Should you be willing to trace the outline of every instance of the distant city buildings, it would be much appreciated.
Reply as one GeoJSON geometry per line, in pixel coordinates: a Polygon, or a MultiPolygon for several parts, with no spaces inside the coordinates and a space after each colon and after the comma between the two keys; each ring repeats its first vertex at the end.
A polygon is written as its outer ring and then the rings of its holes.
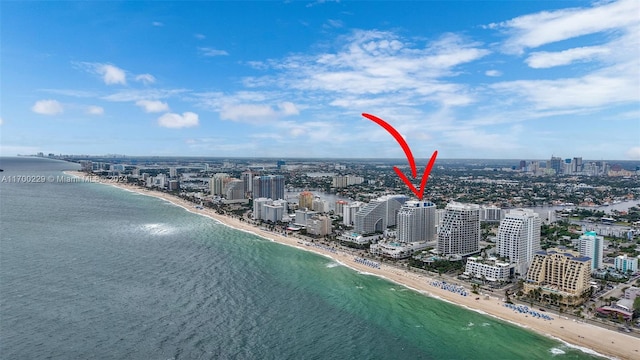
{"type": "Polygon", "coordinates": [[[308,191],[305,191],[299,194],[298,203],[298,207],[301,209],[312,209],[314,197],[313,193],[308,191]]]}
{"type": "Polygon", "coordinates": [[[481,236],[480,227],[480,206],[476,204],[465,204],[453,202],[446,205],[438,231],[437,250],[439,254],[446,255],[458,255],[465,256],[480,252],[479,244],[481,236]]]}
{"type": "Polygon", "coordinates": [[[522,276],[526,275],[529,265],[532,261],[535,253],[541,249],[540,244],[541,221],[539,215],[532,210],[528,209],[516,209],[508,212],[505,217],[500,223],[497,233],[496,242],[496,246],[498,255],[508,259],[511,264],[514,264],[516,273],[522,276]]]}
{"type": "Polygon", "coordinates": [[[551,248],[536,253],[527,273],[524,285],[524,293],[540,292],[541,296],[559,295],[558,303],[568,305],[577,305],[584,302],[583,295],[589,291],[590,287],[591,259],[587,257],[582,256],[577,252],[565,249],[551,248]]]}
{"type": "Polygon", "coordinates": [[[337,188],[343,188],[351,185],[355,185],[360,184],[364,182],[364,178],[362,177],[351,175],[339,175],[337,176],[333,176],[332,181],[332,187],[337,188]]]}

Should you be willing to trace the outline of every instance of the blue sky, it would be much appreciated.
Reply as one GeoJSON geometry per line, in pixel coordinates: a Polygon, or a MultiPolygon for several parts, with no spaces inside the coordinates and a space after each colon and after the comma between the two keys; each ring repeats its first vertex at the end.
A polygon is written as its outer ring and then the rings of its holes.
{"type": "Polygon", "coordinates": [[[386,1],[136,2],[1,1],[0,10],[0,155],[35,153],[152,155],[238,157],[276,157],[401,158],[405,155],[392,137],[376,124],[360,116],[363,111],[383,118],[403,135],[417,158],[428,158],[436,148],[441,158],[488,158],[549,159],[552,155],[590,159],[640,159],[640,3],[636,0],[611,1],[386,1]]]}

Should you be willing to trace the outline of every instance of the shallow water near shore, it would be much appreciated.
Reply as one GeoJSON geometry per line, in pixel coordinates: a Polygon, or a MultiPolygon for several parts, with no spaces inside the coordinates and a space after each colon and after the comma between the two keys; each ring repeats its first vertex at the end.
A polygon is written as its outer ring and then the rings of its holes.
{"type": "MultiPolygon", "coordinates": [[[[299,358],[338,359],[351,358],[490,359],[588,359],[594,357],[527,330],[418,293],[378,277],[360,274],[325,257],[275,243],[191,213],[164,201],[99,184],[85,183],[0,184],[1,245],[0,250],[0,335],[4,341],[0,353],[3,358],[150,358],[157,359],[228,358],[251,359],[299,358]]],[[[41,159],[3,160],[4,175],[31,173],[48,176],[76,168],[71,164],[41,159]]]]}

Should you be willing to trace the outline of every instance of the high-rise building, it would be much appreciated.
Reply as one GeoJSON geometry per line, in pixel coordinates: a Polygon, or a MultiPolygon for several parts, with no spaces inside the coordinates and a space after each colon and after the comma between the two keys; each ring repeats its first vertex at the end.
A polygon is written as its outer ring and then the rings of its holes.
{"type": "Polygon", "coordinates": [[[567,305],[576,305],[584,302],[582,295],[589,291],[590,286],[591,260],[589,257],[585,257],[574,251],[564,249],[550,248],[545,251],[543,250],[536,253],[527,273],[524,284],[524,291],[528,293],[539,291],[543,294],[550,294],[561,295],[557,302],[567,305]]]}
{"type": "Polygon", "coordinates": [[[315,197],[312,202],[312,207],[310,208],[314,211],[322,213],[324,212],[328,212],[328,206],[327,202],[323,200],[319,197],[315,197]]]}
{"type": "Polygon", "coordinates": [[[299,194],[298,208],[303,209],[305,208],[308,209],[312,209],[312,208],[314,197],[313,193],[312,193],[308,191],[305,191],[299,194]]]}
{"type": "Polygon", "coordinates": [[[331,219],[327,216],[315,215],[308,219],[307,220],[306,225],[307,233],[312,235],[321,236],[329,235],[332,231],[331,226],[331,219]]]}
{"type": "Polygon", "coordinates": [[[361,234],[368,234],[378,232],[382,232],[390,226],[396,225],[398,211],[402,205],[408,198],[404,195],[386,195],[373,200],[360,209],[355,215],[354,222],[354,230],[361,234]]]}
{"type": "Polygon", "coordinates": [[[476,204],[465,204],[453,202],[447,205],[439,225],[438,234],[437,250],[440,254],[449,255],[455,254],[465,256],[479,252],[479,244],[481,236],[480,227],[480,206],[476,204]]]}
{"type": "Polygon", "coordinates": [[[363,202],[357,201],[353,202],[343,206],[343,224],[349,226],[353,226],[354,224],[355,214],[365,205],[363,202]]]}
{"type": "Polygon", "coordinates": [[[481,218],[480,220],[483,222],[499,223],[502,218],[503,214],[502,209],[496,206],[492,205],[490,206],[481,206],[481,210],[480,214],[481,218]]]}
{"type": "Polygon", "coordinates": [[[591,271],[598,269],[603,268],[603,257],[604,245],[603,247],[604,239],[602,236],[598,236],[596,232],[589,231],[582,235],[581,235],[578,241],[579,252],[581,256],[585,256],[591,258],[591,271]]]}
{"type": "Polygon", "coordinates": [[[343,210],[345,206],[349,204],[348,201],[342,200],[337,200],[335,203],[335,212],[333,212],[337,215],[343,215],[343,210]]]}
{"type": "Polygon", "coordinates": [[[238,179],[231,179],[224,187],[224,195],[227,200],[237,200],[244,199],[245,195],[244,182],[238,179]]]}
{"type": "Polygon", "coordinates": [[[435,217],[436,205],[427,201],[407,201],[402,206],[398,212],[397,219],[397,229],[398,233],[397,238],[400,243],[424,242],[436,241],[436,228],[435,217]]]}
{"type": "Polygon", "coordinates": [[[269,175],[265,176],[259,176],[253,178],[253,197],[269,197],[273,199],[284,199],[284,191],[285,185],[284,176],[280,175],[269,175]]]}
{"type": "Polygon", "coordinates": [[[287,212],[287,202],[284,200],[273,200],[269,198],[258,198],[253,200],[253,219],[258,220],[271,221],[269,222],[275,223],[282,220],[284,216],[287,212]]]}
{"type": "Polygon", "coordinates": [[[229,174],[225,173],[217,173],[212,177],[210,179],[210,189],[211,195],[216,196],[222,196],[224,193],[224,187],[226,183],[229,179],[229,174]]]}
{"type": "Polygon", "coordinates": [[[169,174],[170,178],[176,178],[177,176],[177,171],[176,167],[169,167],[169,174]]]}
{"type": "Polygon", "coordinates": [[[516,209],[510,211],[500,223],[497,234],[496,246],[498,255],[502,257],[508,258],[511,264],[515,264],[515,272],[522,276],[526,275],[529,265],[532,261],[535,253],[541,249],[540,244],[541,220],[538,214],[529,209],[516,209]]]}
{"type": "Polygon", "coordinates": [[[241,179],[242,179],[244,183],[244,187],[246,192],[251,193],[253,190],[253,181],[254,173],[250,171],[243,171],[241,175],[241,179]]]}
{"type": "Polygon", "coordinates": [[[554,170],[556,175],[561,175],[563,172],[563,162],[562,158],[558,157],[554,157],[552,156],[551,160],[550,160],[548,168],[550,168],[554,170]]]}

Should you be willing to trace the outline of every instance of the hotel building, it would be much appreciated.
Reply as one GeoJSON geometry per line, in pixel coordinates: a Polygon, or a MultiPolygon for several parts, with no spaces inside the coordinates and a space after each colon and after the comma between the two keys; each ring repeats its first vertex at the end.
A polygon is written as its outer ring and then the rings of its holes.
{"type": "Polygon", "coordinates": [[[540,288],[541,294],[554,294],[563,296],[559,299],[559,303],[567,305],[577,305],[583,302],[582,296],[590,289],[591,258],[585,257],[574,251],[563,249],[551,248],[544,251],[540,251],[535,253],[532,263],[528,270],[524,284],[524,290],[527,294],[540,288]]]}
{"type": "Polygon", "coordinates": [[[515,272],[521,276],[525,276],[527,272],[529,265],[532,261],[535,253],[541,249],[540,244],[541,219],[537,213],[529,209],[517,209],[510,211],[500,223],[497,234],[496,245],[498,255],[502,257],[508,258],[509,262],[515,265],[515,272]]]}
{"type": "Polygon", "coordinates": [[[623,273],[627,273],[629,271],[632,273],[636,273],[638,270],[638,257],[629,257],[626,254],[618,256],[614,259],[614,265],[615,269],[623,273]]]}
{"type": "Polygon", "coordinates": [[[374,200],[373,200],[360,209],[355,215],[354,220],[354,230],[361,234],[369,234],[377,232],[382,232],[388,227],[396,225],[397,218],[397,214],[402,205],[408,198],[403,195],[386,195],[374,200]]]}
{"type": "Polygon", "coordinates": [[[425,242],[436,241],[436,230],[435,215],[436,207],[433,203],[426,201],[407,201],[402,206],[398,212],[397,219],[397,230],[398,234],[397,239],[399,243],[425,242]]]}
{"type": "Polygon", "coordinates": [[[510,278],[512,265],[506,262],[500,261],[493,257],[485,260],[480,257],[469,257],[466,262],[464,274],[468,276],[482,279],[483,278],[488,281],[492,282],[501,281],[507,282],[510,278]]]}
{"type": "Polygon", "coordinates": [[[437,250],[439,254],[446,255],[457,255],[464,256],[473,254],[479,252],[479,244],[481,236],[480,227],[480,206],[476,204],[465,204],[453,202],[446,206],[438,231],[437,250]]]}

